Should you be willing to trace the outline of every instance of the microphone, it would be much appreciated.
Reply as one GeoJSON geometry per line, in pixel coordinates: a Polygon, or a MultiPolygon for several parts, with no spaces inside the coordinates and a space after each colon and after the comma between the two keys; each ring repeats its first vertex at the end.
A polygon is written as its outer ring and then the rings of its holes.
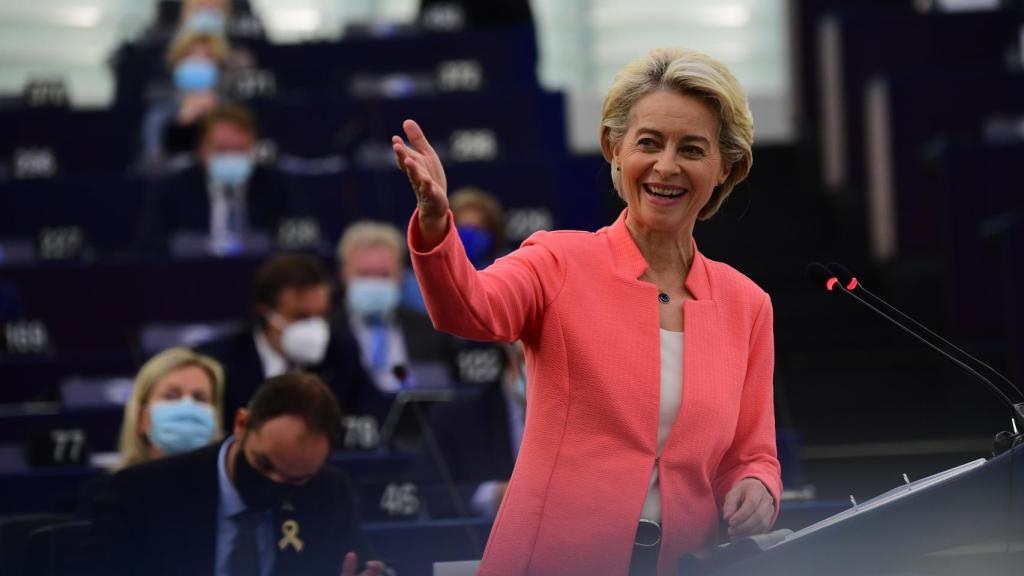
{"type": "Polygon", "coordinates": [[[827,264],[827,268],[848,291],[858,290],[875,302],[913,326],[960,354],[962,358],[969,360],[975,365],[987,370],[989,374],[996,377],[1016,392],[1019,397],[1024,398],[1024,393],[1010,380],[992,367],[928,328],[869,290],[845,267],[838,263],[832,262],[827,264]]]}
{"type": "MultiPolygon", "coordinates": [[[[1010,408],[1014,426],[1017,431],[1024,430],[1024,402],[1014,403],[1005,392],[976,370],[950,354],[913,330],[859,296],[846,286],[852,285],[855,289],[859,283],[848,282],[844,284],[834,273],[820,263],[814,262],[807,266],[806,271],[807,277],[813,284],[824,287],[829,292],[840,292],[852,298],[927,346],[944,358],[986,385],[1010,408]]],[[[1014,390],[1020,395],[1020,391],[1014,386],[1014,390]]]]}

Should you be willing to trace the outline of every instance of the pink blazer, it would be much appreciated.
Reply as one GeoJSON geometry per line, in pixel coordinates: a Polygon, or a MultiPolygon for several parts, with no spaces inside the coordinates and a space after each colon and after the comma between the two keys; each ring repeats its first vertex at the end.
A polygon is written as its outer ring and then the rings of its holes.
{"type": "Polygon", "coordinates": [[[648,266],[625,226],[625,210],[615,223],[594,233],[569,231],[535,233],[516,251],[478,273],[468,261],[450,217],[447,237],[430,252],[416,249],[422,246],[415,213],[408,229],[412,262],[435,327],[472,340],[523,341],[526,349],[528,389],[525,433],[511,481],[491,532],[479,573],[485,575],[626,575],[635,535],[653,468],[658,466],[661,489],[663,535],[658,575],[674,574],[676,561],[685,552],[700,550],[715,543],[719,513],[726,492],[745,476],[762,480],[778,504],[781,493],[780,467],[776,455],[773,403],[773,353],[772,310],[768,295],[738,271],[696,253],[685,284],[695,299],[684,302],[684,369],[681,409],[660,456],[656,458],[660,389],[659,304],[655,285],[638,280],[648,266]]]}

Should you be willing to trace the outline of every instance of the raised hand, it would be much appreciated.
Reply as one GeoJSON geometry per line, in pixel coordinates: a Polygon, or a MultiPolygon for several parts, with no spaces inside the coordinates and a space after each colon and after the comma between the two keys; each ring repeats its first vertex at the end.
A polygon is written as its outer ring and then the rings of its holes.
{"type": "Polygon", "coordinates": [[[399,167],[405,172],[416,195],[420,228],[424,240],[432,246],[440,242],[446,232],[448,204],[447,193],[447,183],[442,164],[418,124],[412,120],[406,120],[403,124],[403,129],[408,140],[408,146],[399,135],[392,136],[392,145],[399,167]]]}
{"type": "Polygon", "coordinates": [[[178,110],[177,119],[178,124],[187,125],[197,122],[203,116],[215,108],[218,103],[218,98],[216,93],[210,90],[205,91],[189,93],[184,96],[178,110]]]}
{"type": "MultiPolygon", "coordinates": [[[[356,570],[358,565],[358,559],[355,552],[348,552],[343,561],[341,576],[357,576],[356,570]]],[[[380,562],[374,561],[367,562],[365,570],[357,575],[360,576],[378,576],[384,572],[384,565],[380,562]]]]}

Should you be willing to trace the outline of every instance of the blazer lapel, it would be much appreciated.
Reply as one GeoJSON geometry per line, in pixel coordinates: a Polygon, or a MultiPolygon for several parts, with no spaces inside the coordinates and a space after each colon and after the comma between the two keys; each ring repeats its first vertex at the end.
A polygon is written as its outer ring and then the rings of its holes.
{"type": "MultiPolygon", "coordinates": [[[[663,451],[667,452],[675,437],[686,433],[685,429],[695,416],[693,411],[702,412],[707,403],[700,400],[706,397],[716,385],[717,380],[703,367],[714,366],[728,359],[720,357],[723,350],[730,350],[730,343],[728,325],[715,300],[708,270],[708,264],[694,242],[691,266],[685,281],[685,286],[694,299],[684,301],[684,339],[683,386],[680,410],[663,451]]],[[[627,210],[623,210],[618,219],[607,230],[611,250],[615,263],[616,272],[635,289],[643,292],[641,302],[653,302],[655,288],[648,283],[641,282],[637,279],[647,270],[647,263],[625,225],[627,210]]],[[[653,356],[655,379],[660,378],[657,355],[653,356]]]]}

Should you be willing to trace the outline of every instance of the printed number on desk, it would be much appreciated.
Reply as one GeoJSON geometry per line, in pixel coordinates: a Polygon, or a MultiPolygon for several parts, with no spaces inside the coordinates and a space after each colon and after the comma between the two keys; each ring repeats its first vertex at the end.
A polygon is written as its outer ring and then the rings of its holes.
{"type": "Polygon", "coordinates": [[[420,501],[418,493],[418,488],[414,483],[391,483],[387,485],[381,497],[380,506],[382,510],[393,516],[412,516],[417,514],[420,509],[420,501]]]}
{"type": "Polygon", "coordinates": [[[8,323],[2,326],[3,344],[0,350],[10,355],[33,355],[46,353],[50,348],[50,340],[46,325],[40,320],[25,320],[8,323]]]}

